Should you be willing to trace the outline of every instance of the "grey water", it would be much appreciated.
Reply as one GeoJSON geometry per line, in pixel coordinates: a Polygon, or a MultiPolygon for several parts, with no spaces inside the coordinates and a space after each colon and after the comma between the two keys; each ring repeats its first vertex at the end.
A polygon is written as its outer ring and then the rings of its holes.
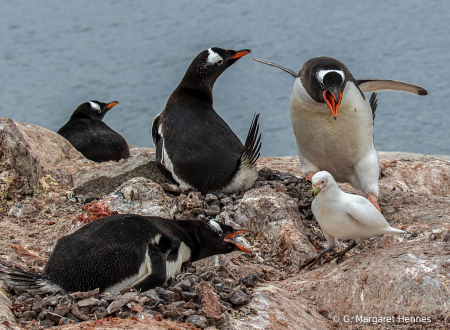
{"type": "Polygon", "coordinates": [[[433,154],[450,154],[449,112],[450,52],[450,2],[414,0],[392,1],[335,1],[267,0],[163,1],[148,0],[122,1],[50,1],[0,0],[0,116],[41,126],[56,131],[64,124],[78,105],[92,99],[107,102],[118,100],[119,104],[103,120],[125,137],[132,146],[152,147],[151,128],[153,118],[164,109],[166,101],[183,76],[192,59],[201,51],[214,46],[231,49],[251,49],[252,53],[241,59],[219,78],[214,88],[214,107],[241,139],[245,139],[254,113],[259,111],[263,143],[262,156],[296,155],[296,147],[289,116],[290,95],[294,81],[293,77],[279,70],[253,61],[252,57],[273,61],[297,71],[308,58],[324,55],[337,58],[346,64],[356,79],[394,79],[420,85],[429,91],[428,97],[396,92],[380,92],[374,130],[376,149],[433,154]]]}

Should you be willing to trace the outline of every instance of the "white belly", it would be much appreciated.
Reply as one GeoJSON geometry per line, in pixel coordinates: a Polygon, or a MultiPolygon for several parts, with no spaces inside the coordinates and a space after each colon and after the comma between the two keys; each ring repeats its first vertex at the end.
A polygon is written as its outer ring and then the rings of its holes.
{"type": "Polygon", "coordinates": [[[349,182],[361,189],[361,185],[357,183],[355,169],[361,161],[365,163],[363,167],[369,167],[370,175],[372,182],[375,175],[375,182],[378,177],[378,160],[373,141],[373,124],[371,107],[367,98],[363,99],[359,90],[352,82],[348,82],[344,91],[336,120],[326,104],[319,104],[311,99],[302,85],[298,77],[295,82],[291,100],[291,121],[295,136],[303,174],[325,170],[331,173],[336,180],[342,182],[349,182]]]}

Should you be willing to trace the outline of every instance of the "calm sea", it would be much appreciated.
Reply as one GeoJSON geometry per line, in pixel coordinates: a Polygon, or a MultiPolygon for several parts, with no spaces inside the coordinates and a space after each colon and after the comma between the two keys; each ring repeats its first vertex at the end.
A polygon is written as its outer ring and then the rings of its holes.
{"type": "Polygon", "coordinates": [[[193,58],[201,51],[213,46],[235,49],[250,48],[253,52],[239,61],[220,77],[214,88],[214,104],[217,111],[229,124],[241,139],[245,138],[254,113],[259,111],[263,136],[262,155],[279,156],[296,154],[295,141],[289,118],[289,107],[293,78],[280,70],[257,63],[251,57],[273,61],[297,71],[311,57],[326,55],[343,61],[357,79],[372,78],[401,80],[422,86],[430,92],[426,97],[394,92],[380,92],[375,128],[376,149],[436,154],[450,154],[449,110],[450,52],[450,2],[414,0],[402,1],[267,1],[263,0],[171,1],[94,1],[88,0],[66,1],[14,1],[0,0],[0,116],[34,124],[56,131],[61,127],[79,104],[91,99],[121,102],[105,117],[105,122],[124,136],[131,145],[152,147],[151,126],[154,116],[160,112],[193,58]]]}

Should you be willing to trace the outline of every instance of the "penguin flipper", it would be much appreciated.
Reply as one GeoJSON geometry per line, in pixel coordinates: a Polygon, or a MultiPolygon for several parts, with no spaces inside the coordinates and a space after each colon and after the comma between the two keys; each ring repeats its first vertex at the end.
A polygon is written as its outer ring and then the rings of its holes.
{"type": "Polygon", "coordinates": [[[244,145],[244,149],[243,154],[241,158],[242,165],[251,167],[255,166],[256,162],[260,156],[261,140],[261,135],[259,132],[259,125],[258,121],[259,117],[259,114],[255,114],[244,145]]]}
{"type": "Polygon", "coordinates": [[[149,245],[147,253],[150,259],[150,266],[151,264],[150,274],[141,281],[133,286],[134,288],[143,292],[152,289],[156,287],[161,286],[166,282],[166,272],[167,252],[162,250],[158,248],[153,245],[149,245]]]}
{"type": "Polygon", "coordinates": [[[295,78],[299,77],[298,76],[297,73],[296,73],[292,70],[288,68],[282,66],[273,62],[271,62],[254,58],[252,59],[254,60],[261,63],[271,66],[276,67],[288,73],[294,77],[295,78]]]}
{"type": "Polygon", "coordinates": [[[373,80],[368,79],[364,80],[357,80],[357,84],[361,91],[364,92],[389,91],[399,91],[406,92],[419,95],[427,95],[428,93],[424,88],[408,83],[399,81],[391,80],[373,80]]]}
{"type": "Polygon", "coordinates": [[[162,138],[155,144],[155,162],[157,167],[164,176],[170,181],[174,184],[178,184],[174,179],[172,174],[166,167],[163,163],[164,142],[162,138]]]}
{"type": "Polygon", "coordinates": [[[153,142],[156,148],[156,146],[157,142],[163,137],[158,133],[159,126],[159,122],[161,113],[154,118],[152,125],[152,130],[151,130],[153,142]]]}

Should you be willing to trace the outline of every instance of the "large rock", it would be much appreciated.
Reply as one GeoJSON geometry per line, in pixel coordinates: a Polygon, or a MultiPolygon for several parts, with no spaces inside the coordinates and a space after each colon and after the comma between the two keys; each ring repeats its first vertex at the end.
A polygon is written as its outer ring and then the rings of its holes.
{"type": "Polygon", "coordinates": [[[0,201],[6,198],[10,199],[14,199],[35,193],[38,189],[39,181],[42,175],[42,167],[38,158],[33,152],[31,146],[27,142],[24,136],[10,118],[2,118],[0,121],[0,201]]]}
{"type": "Polygon", "coordinates": [[[293,294],[312,298],[319,309],[324,310],[330,315],[338,315],[342,321],[344,316],[355,317],[359,315],[387,317],[395,315],[431,317],[433,321],[444,319],[450,311],[450,290],[448,284],[450,273],[450,262],[448,258],[450,254],[450,247],[449,243],[426,242],[419,240],[415,240],[393,245],[380,249],[371,250],[348,259],[338,265],[334,264],[324,266],[307,273],[303,273],[278,285],[284,289],[289,291],[293,294]]]}
{"type": "Polygon", "coordinates": [[[298,265],[302,263],[315,254],[315,250],[304,233],[306,230],[302,224],[297,203],[287,195],[283,193],[267,187],[250,190],[246,192],[239,205],[236,210],[235,222],[245,228],[264,233],[272,244],[277,246],[290,259],[290,263],[298,265]]]}
{"type": "Polygon", "coordinates": [[[243,317],[236,316],[223,325],[225,329],[255,330],[264,329],[280,330],[285,329],[312,329],[323,330],[332,328],[324,317],[312,308],[309,307],[306,299],[302,297],[271,285],[267,286],[255,288],[253,299],[245,308],[256,310],[256,314],[249,314],[243,317]]]}
{"type": "Polygon", "coordinates": [[[167,197],[160,185],[148,179],[139,177],[126,181],[112,193],[106,197],[111,210],[117,211],[121,214],[126,213],[154,216],[158,216],[166,218],[173,219],[177,208],[175,199],[167,197]]]}

